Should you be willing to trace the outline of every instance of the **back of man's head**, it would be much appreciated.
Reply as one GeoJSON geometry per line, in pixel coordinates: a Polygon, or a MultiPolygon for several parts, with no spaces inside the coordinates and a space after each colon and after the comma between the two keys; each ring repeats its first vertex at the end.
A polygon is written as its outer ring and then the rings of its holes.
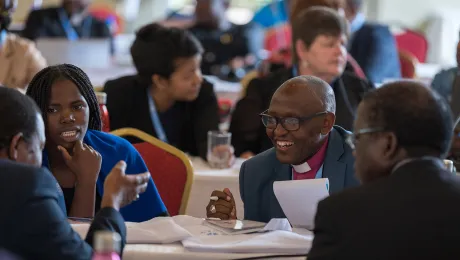
{"type": "Polygon", "coordinates": [[[16,134],[21,133],[26,140],[32,136],[37,130],[37,115],[40,114],[38,107],[31,98],[14,89],[0,86],[0,150],[4,149],[8,147],[12,139],[16,134]]]}
{"type": "Polygon", "coordinates": [[[449,151],[453,130],[453,123],[450,108],[441,96],[421,83],[414,81],[399,81],[387,84],[376,90],[367,94],[363,100],[366,110],[368,127],[375,128],[382,128],[395,134],[399,145],[407,150],[409,156],[415,157],[422,156],[428,151],[429,154],[444,157],[449,151]]]}

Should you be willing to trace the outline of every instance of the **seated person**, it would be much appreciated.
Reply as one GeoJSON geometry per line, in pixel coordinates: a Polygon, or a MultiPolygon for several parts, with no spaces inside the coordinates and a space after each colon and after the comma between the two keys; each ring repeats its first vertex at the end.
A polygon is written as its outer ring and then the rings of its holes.
{"type": "MultiPolygon", "coordinates": [[[[218,130],[219,120],[219,113],[217,100],[212,84],[203,79],[200,68],[203,50],[201,44],[189,32],[175,28],[166,28],[158,24],[149,24],[139,30],[131,49],[132,58],[138,74],[109,81],[105,84],[104,90],[107,94],[107,108],[109,112],[111,128],[113,130],[128,127],[139,129],[194,156],[200,156],[205,159],[207,152],[207,132],[211,130],[218,130]]],[[[133,143],[140,142],[136,139],[127,138],[133,143]]]]}
{"type": "MultiPolygon", "coordinates": [[[[446,70],[443,70],[436,74],[431,84],[432,89],[436,90],[437,92],[449,102],[451,102],[452,98],[452,91],[455,78],[460,75],[460,38],[457,45],[456,57],[457,61],[457,66],[450,68],[446,70]]],[[[460,100],[460,97],[456,97],[459,98],[460,100]]]]}
{"type": "MultiPolygon", "coordinates": [[[[266,133],[274,147],[246,161],[241,167],[239,181],[241,198],[244,204],[244,219],[249,220],[267,222],[274,218],[286,218],[274,194],[273,187],[273,182],[278,181],[323,178],[328,178],[330,182],[329,193],[337,193],[345,188],[359,185],[354,175],[354,160],[351,149],[346,143],[346,135],[350,133],[338,126],[333,126],[335,121],[336,104],[333,90],[324,80],[311,76],[300,76],[289,80],[280,86],[274,94],[268,110],[263,113],[261,117],[266,129],[266,133]]],[[[224,219],[235,218],[236,214],[236,209],[233,197],[230,191],[227,189],[223,191],[214,191],[211,196],[216,196],[220,199],[216,201],[211,200],[207,208],[207,217],[224,219]]]]}
{"type": "Polygon", "coordinates": [[[363,70],[367,78],[374,83],[383,83],[385,79],[393,79],[401,77],[401,71],[397,46],[395,39],[387,25],[367,22],[362,11],[360,13],[364,0],[345,0],[346,6],[345,10],[346,16],[351,26],[351,32],[350,43],[348,47],[350,55],[355,59],[363,70]]]}
{"type": "MultiPolygon", "coordinates": [[[[133,175],[125,175],[126,163],[120,162],[111,170],[106,179],[104,185],[105,191],[101,201],[101,208],[94,218],[84,242],[80,237],[70,226],[66,216],[59,206],[59,197],[63,196],[55,179],[47,169],[40,168],[42,160],[42,150],[45,145],[45,126],[39,109],[32,99],[12,89],[0,87],[0,144],[0,205],[1,209],[0,218],[0,249],[5,250],[23,259],[90,259],[92,255],[93,236],[97,231],[104,230],[119,233],[122,239],[121,250],[123,250],[126,239],[126,228],[123,218],[118,210],[136,198],[136,194],[146,191],[149,173],[133,175]]],[[[4,255],[0,253],[0,259],[6,259],[4,255]]]]}
{"type": "Polygon", "coordinates": [[[250,23],[245,25],[237,25],[233,24],[228,20],[225,12],[229,6],[229,0],[201,0],[197,2],[195,10],[195,24],[188,29],[201,43],[204,49],[203,60],[201,66],[203,74],[208,75],[213,75],[226,80],[234,80],[239,81],[246,75],[246,70],[253,69],[259,52],[257,41],[262,41],[262,30],[259,30],[250,23]]]}
{"type": "Polygon", "coordinates": [[[34,10],[28,16],[25,27],[23,31],[23,36],[29,39],[34,40],[40,38],[66,38],[70,40],[77,40],[83,38],[109,38],[112,36],[109,28],[106,23],[95,18],[88,14],[88,8],[92,1],[93,0],[62,0],[62,5],[58,7],[54,7],[34,10]]]}
{"type": "Polygon", "coordinates": [[[11,88],[16,88],[22,92],[25,92],[27,86],[34,75],[46,66],[46,61],[41,54],[39,50],[35,47],[34,43],[17,35],[8,32],[8,27],[12,20],[12,15],[17,5],[17,0],[0,0],[0,83],[11,88]]]}
{"type": "MultiPolygon", "coordinates": [[[[99,108],[94,90],[88,77],[82,70],[72,65],[64,64],[46,68],[38,73],[30,83],[27,94],[35,100],[42,111],[46,129],[47,140],[43,153],[43,166],[49,169],[57,180],[64,193],[66,209],[71,217],[91,217],[101,208],[101,199],[104,194],[104,181],[112,168],[118,161],[123,160],[127,163],[126,173],[130,174],[148,171],[140,155],[131,144],[122,138],[101,132],[101,120],[99,108]]],[[[147,190],[139,199],[121,210],[122,214],[126,221],[141,222],[159,216],[167,215],[167,211],[163,203],[152,179],[150,179],[147,190]]]]}
{"type": "Polygon", "coordinates": [[[230,129],[232,133],[232,143],[235,148],[235,155],[247,157],[252,154],[257,154],[272,147],[272,142],[264,135],[265,129],[256,116],[269,106],[268,105],[273,94],[282,83],[291,78],[300,75],[310,75],[319,77],[330,84],[334,90],[337,107],[336,118],[336,124],[346,129],[351,129],[356,109],[364,94],[369,90],[374,88],[373,84],[359,78],[355,74],[344,71],[347,53],[346,48],[348,27],[345,19],[332,9],[321,7],[311,7],[298,15],[292,22],[293,32],[293,40],[295,47],[294,67],[282,69],[265,77],[252,80],[249,84],[245,95],[236,105],[231,122],[230,129]]]}
{"type": "Polygon", "coordinates": [[[356,175],[363,184],[359,187],[334,194],[319,203],[315,220],[314,240],[307,260],[340,259],[460,259],[460,249],[457,242],[460,238],[460,227],[457,222],[460,217],[460,208],[455,205],[460,205],[460,180],[445,168],[443,161],[449,149],[453,126],[451,113],[448,105],[439,95],[420,83],[413,81],[401,81],[387,84],[365,96],[358,108],[353,134],[349,140],[354,148],[356,175]]]}

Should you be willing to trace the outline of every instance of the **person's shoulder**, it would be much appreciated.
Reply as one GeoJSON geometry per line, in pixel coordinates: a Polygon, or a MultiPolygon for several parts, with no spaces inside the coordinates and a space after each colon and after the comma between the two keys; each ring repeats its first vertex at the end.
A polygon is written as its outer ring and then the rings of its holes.
{"type": "Polygon", "coordinates": [[[123,154],[125,155],[135,151],[135,148],[124,138],[100,131],[94,130],[88,130],[85,137],[85,143],[91,146],[103,156],[103,159],[106,155],[108,157],[115,158],[114,156],[117,154],[123,154]]]}
{"type": "Polygon", "coordinates": [[[364,23],[362,28],[361,29],[369,31],[378,32],[384,32],[388,34],[392,34],[391,33],[389,26],[387,25],[371,21],[373,22],[366,22],[364,23]]]}
{"type": "Polygon", "coordinates": [[[133,75],[129,75],[121,77],[114,79],[108,80],[104,85],[104,91],[110,91],[119,92],[121,91],[126,92],[134,88],[139,85],[139,83],[137,79],[137,76],[133,75]]]}
{"type": "Polygon", "coordinates": [[[361,89],[365,88],[366,90],[369,89],[375,88],[373,84],[369,80],[361,78],[354,73],[355,72],[348,71],[344,71],[341,76],[342,79],[346,85],[347,89],[348,87],[352,88],[361,89]]]}
{"type": "Polygon", "coordinates": [[[34,16],[40,16],[44,17],[52,15],[56,15],[58,13],[60,8],[58,7],[47,7],[45,8],[41,8],[32,10],[29,15],[34,16]]]}
{"type": "MultiPolygon", "coordinates": [[[[137,95],[145,95],[146,87],[141,85],[139,80],[136,75],[128,75],[130,76],[125,76],[107,81],[104,85],[104,91],[107,95],[108,102],[114,97],[122,97],[120,98],[114,98],[119,102],[128,102],[128,103],[132,101],[130,97],[137,95]]],[[[118,105],[120,104],[115,104],[118,105]]]]}
{"type": "Polygon", "coordinates": [[[0,160],[0,183],[9,187],[21,187],[20,191],[29,191],[32,195],[36,190],[50,188],[56,189],[56,181],[49,171],[46,169],[33,166],[21,163],[14,162],[9,160],[0,160]]]}
{"type": "Polygon", "coordinates": [[[19,36],[19,35],[11,33],[8,33],[6,38],[9,43],[10,46],[13,46],[13,49],[23,56],[26,53],[37,50],[37,49],[34,42],[28,39],[19,36]]]}
{"type": "Polygon", "coordinates": [[[275,161],[277,161],[276,156],[276,152],[274,148],[270,148],[270,149],[258,154],[251,158],[247,160],[244,164],[246,164],[248,168],[249,167],[253,167],[260,168],[269,165],[275,161]]]}

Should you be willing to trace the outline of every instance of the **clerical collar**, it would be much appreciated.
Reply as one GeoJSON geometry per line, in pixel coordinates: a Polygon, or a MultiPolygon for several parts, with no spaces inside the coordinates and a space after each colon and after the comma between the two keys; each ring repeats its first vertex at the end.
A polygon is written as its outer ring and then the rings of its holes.
{"type": "Polygon", "coordinates": [[[310,164],[309,166],[308,162],[305,162],[299,165],[292,165],[292,166],[295,171],[295,172],[300,173],[305,173],[310,171],[311,169],[310,164]]]}

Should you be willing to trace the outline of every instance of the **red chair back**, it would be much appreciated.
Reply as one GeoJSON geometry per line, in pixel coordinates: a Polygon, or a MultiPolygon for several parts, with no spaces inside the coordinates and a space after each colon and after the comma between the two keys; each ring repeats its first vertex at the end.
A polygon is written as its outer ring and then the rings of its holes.
{"type": "Polygon", "coordinates": [[[193,178],[193,172],[190,161],[183,152],[139,130],[130,128],[114,130],[112,134],[119,136],[134,136],[146,142],[133,144],[142,157],[153,179],[161,197],[170,215],[172,216],[185,214],[187,204],[193,178]]]}
{"type": "Polygon", "coordinates": [[[408,29],[403,29],[405,30],[401,33],[394,34],[398,49],[399,50],[403,50],[410,53],[421,63],[425,62],[428,50],[428,42],[424,35],[418,32],[408,29]]]}

